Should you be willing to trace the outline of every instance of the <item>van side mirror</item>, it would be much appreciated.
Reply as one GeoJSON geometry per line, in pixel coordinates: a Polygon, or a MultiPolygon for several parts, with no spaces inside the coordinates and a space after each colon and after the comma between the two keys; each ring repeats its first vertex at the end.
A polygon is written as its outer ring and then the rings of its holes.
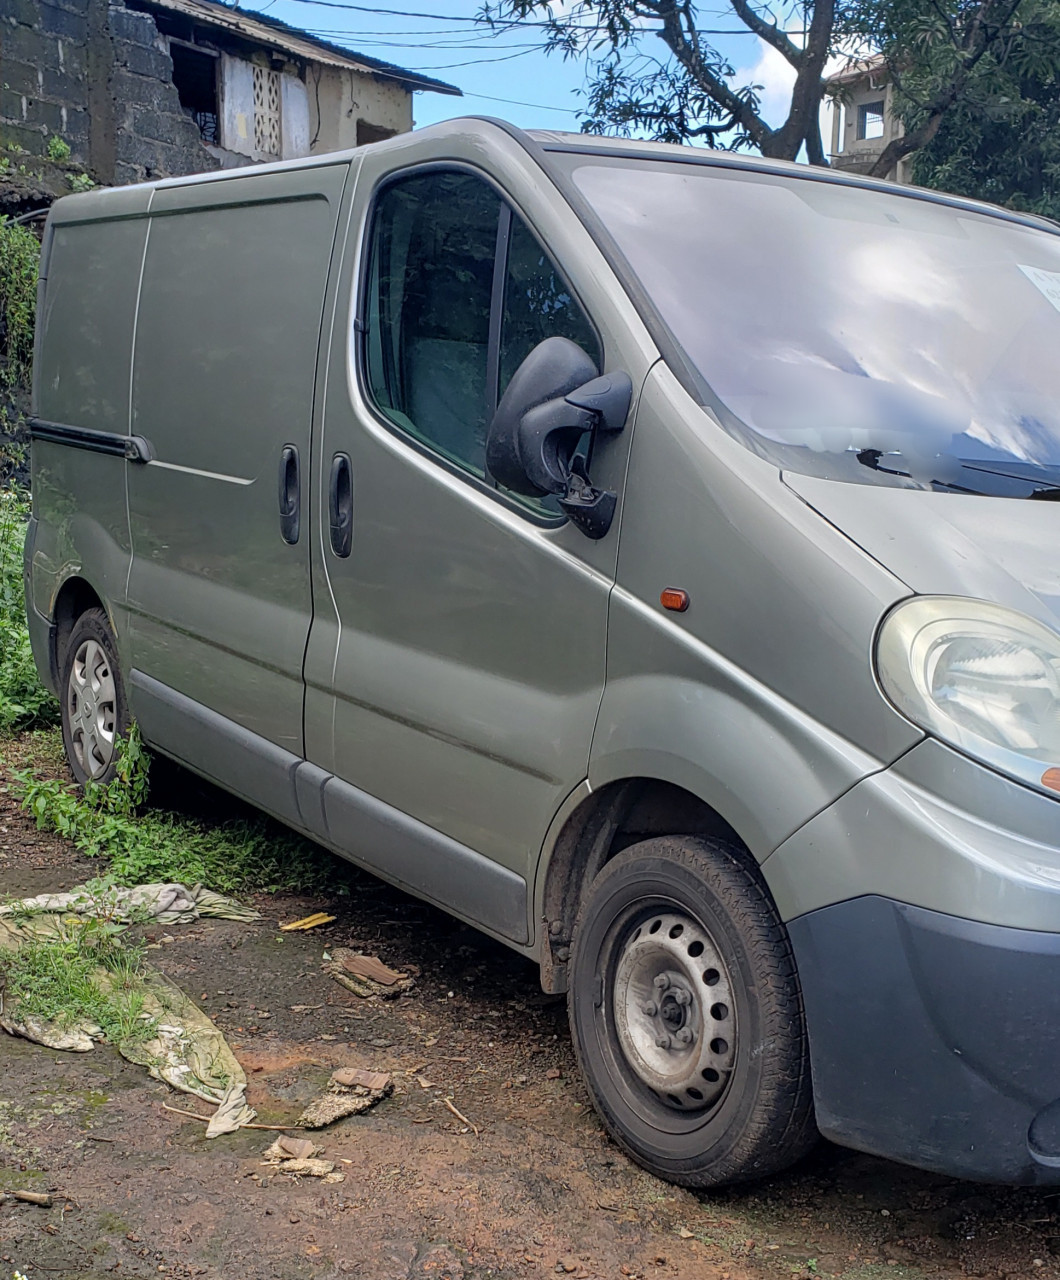
{"type": "Polygon", "coordinates": [[[598,432],[617,433],[624,428],[632,397],[632,382],[623,370],[600,376],[592,359],[572,341],[558,336],[546,339],[533,349],[515,372],[490,423],[486,445],[486,463],[490,474],[503,486],[526,496],[558,495],[560,507],[589,538],[601,539],[611,526],[618,498],[614,492],[593,487],[588,473],[598,432]],[[591,433],[587,456],[576,453],[585,433],[591,433]]]}

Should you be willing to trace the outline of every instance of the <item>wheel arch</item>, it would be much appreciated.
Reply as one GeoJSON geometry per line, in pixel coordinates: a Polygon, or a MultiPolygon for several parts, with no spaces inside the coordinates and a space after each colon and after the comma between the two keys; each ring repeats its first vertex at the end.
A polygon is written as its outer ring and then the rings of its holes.
{"type": "Polygon", "coordinates": [[[98,608],[107,609],[97,590],[84,578],[74,573],[63,582],[53,601],[49,660],[56,687],[60,686],[61,674],[66,654],[66,642],[78,618],[89,609],[98,608]]]}
{"type": "Polygon", "coordinates": [[[540,927],[539,952],[542,988],[556,994],[566,990],[566,967],[573,928],[586,887],[612,858],[634,843],[659,835],[707,835],[726,840],[760,880],[757,860],[741,836],[719,811],[690,790],[660,777],[634,776],[610,782],[596,790],[577,793],[572,808],[562,819],[548,846],[535,886],[535,911],[540,927]]]}

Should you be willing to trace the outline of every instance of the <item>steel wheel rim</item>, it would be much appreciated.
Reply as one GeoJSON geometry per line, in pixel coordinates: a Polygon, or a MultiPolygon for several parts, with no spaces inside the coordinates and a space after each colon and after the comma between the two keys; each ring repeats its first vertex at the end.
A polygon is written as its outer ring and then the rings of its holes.
{"type": "Polygon", "coordinates": [[[615,966],[612,995],[617,1040],[628,1070],[668,1108],[685,1113],[705,1110],[718,1104],[731,1079],[737,1052],[737,1024],[731,977],[712,936],[692,915],[669,907],[646,916],[627,934],[615,966]]]}
{"type": "Polygon", "coordinates": [[[103,774],[114,758],[117,714],[117,689],[110,661],[102,646],[96,640],[88,639],[78,647],[71,666],[67,692],[67,706],[71,745],[76,761],[88,778],[95,779],[103,774]]]}

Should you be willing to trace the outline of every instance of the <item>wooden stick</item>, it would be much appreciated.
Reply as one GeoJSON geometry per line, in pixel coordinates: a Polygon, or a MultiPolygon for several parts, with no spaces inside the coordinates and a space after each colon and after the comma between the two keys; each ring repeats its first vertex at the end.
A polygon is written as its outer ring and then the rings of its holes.
{"type": "Polygon", "coordinates": [[[453,1114],[463,1123],[472,1129],[476,1136],[479,1136],[479,1128],[472,1122],[461,1112],[456,1107],[449,1098],[443,1097],[443,1101],[448,1109],[453,1114]]]}
{"type": "MultiPolygon", "coordinates": [[[[243,1124],[240,1128],[285,1132],[298,1128],[297,1124],[281,1125],[271,1125],[250,1122],[243,1124]]],[[[162,1108],[170,1112],[187,1116],[208,1124],[212,1118],[184,1109],[171,1106],[163,1102],[162,1108]]]]}
{"type": "Polygon", "coordinates": [[[11,1190],[0,1194],[4,1198],[8,1197],[41,1207],[51,1207],[53,1202],[51,1195],[22,1190],[11,1190]]]}

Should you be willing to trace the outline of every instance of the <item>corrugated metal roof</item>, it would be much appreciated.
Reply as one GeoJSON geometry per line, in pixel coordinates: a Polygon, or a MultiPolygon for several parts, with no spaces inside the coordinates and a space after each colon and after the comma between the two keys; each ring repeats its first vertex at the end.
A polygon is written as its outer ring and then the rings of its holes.
{"type": "Polygon", "coordinates": [[[302,59],[397,81],[409,89],[433,91],[462,97],[461,89],[441,81],[343,48],[312,36],[276,19],[208,0],[139,0],[136,8],[168,10],[271,48],[284,51],[302,59]]]}

